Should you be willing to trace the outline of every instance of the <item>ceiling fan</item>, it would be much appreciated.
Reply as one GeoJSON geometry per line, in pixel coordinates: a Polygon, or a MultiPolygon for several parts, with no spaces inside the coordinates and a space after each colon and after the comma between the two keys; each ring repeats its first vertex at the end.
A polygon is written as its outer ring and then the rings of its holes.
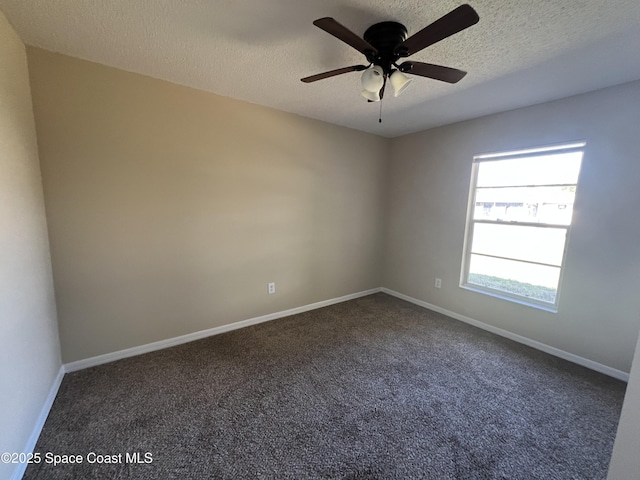
{"type": "Polygon", "coordinates": [[[405,90],[411,80],[405,73],[426,77],[450,83],[457,83],[465,76],[466,72],[449,67],[414,61],[408,61],[398,64],[399,59],[408,57],[431,45],[436,43],[479,22],[479,16],[469,4],[463,4],[408,38],[406,27],[398,22],[388,21],[374,24],[365,31],[363,39],[330,17],[322,18],[312,22],[318,27],[354,48],[366,56],[368,65],[355,65],[325,72],[300,79],[303,82],[308,83],[355,71],[363,71],[361,79],[363,88],[362,95],[369,101],[380,101],[383,97],[386,84],[388,79],[392,86],[396,97],[405,90]]]}

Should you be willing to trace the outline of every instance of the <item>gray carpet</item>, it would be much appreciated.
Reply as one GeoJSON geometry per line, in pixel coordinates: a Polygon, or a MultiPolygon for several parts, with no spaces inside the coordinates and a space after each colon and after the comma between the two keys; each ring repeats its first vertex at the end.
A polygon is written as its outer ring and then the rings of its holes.
{"type": "Polygon", "coordinates": [[[43,454],[82,454],[83,463],[54,466],[44,462],[28,467],[25,479],[208,479],[605,479],[625,388],[624,383],[383,294],[367,297],[66,375],[35,450],[43,454]],[[127,463],[125,453],[150,452],[152,463],[127,463]],[[89,453],[114,455],[115,464],[87,463],[89,453]]]}

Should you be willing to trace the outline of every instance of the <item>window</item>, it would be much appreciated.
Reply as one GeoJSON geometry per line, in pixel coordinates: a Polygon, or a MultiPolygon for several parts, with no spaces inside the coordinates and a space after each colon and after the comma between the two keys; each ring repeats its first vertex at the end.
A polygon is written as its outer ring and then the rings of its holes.
{"type": "Polygon", "coordinates": [[[473,169],[461,281],[461,287],[557,312],[559,289],[579,174],[585,143],[574,143],[566,145],[476,156],[473,161],[473,169]]]}

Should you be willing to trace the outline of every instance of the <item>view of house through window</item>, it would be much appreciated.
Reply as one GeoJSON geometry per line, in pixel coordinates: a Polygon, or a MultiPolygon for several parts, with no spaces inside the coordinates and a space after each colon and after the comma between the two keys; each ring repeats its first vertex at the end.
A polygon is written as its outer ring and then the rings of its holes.
{"type": "Polygon", "coordinates": [[[569,145],[478,156],[474,158],[471,198],[461,285],[465,287],[547,307],[557,307],[559,285],[563,266],[568,232],[571,224],[577,184],[585,143],[574,143],[569,145]]]}

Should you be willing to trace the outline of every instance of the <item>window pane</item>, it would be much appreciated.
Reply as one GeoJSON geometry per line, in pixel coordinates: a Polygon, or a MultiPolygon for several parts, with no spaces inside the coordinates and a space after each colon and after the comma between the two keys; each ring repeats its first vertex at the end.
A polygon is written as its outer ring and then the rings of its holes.
{"type": "Polygon", "coordinates": [[[564,225],[571,225],[576,186],[551,187],[539,186],[541,187],[527,187],[477,188],[476,193],[473,219],[515,221],[564,225]]]}
{"type": "Polygon", "coordinates": [[[582,152],[565,153],[545,155],[505,160],[483,161],[478,163],[477,187],[510,186],[563,184],[576,184],[583,154],[582,152]]]}
{"type": "Polygon", "coordinates": [[[562,262],[567,231],[563,228],[546,228],[476,223],[474,229],[471,252],[515,259],[561,266],[562,262]]]}
{"type": "Polygon", "coordinates": [[[515,261],[475,255],[471,255],[469,268],[468,283],[552,304],[555,303],[560,272],[560,268],[543,266],[515,261]]]}

